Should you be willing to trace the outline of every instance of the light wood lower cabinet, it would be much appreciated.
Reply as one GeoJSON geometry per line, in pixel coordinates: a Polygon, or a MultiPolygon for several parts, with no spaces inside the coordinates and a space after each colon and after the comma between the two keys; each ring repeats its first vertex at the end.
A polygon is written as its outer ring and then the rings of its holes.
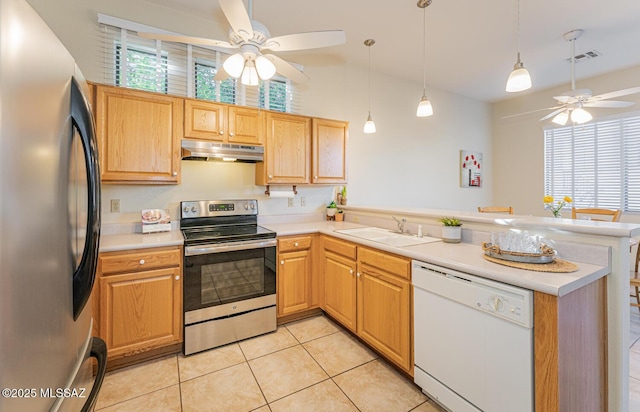
{"type": "Polygon", "coordinates": [[[322,264],[325,279],[325,312],[352,331],[392,362],[409,374],[413,374],[412,315],[412,293],[410,269],[410,259],[326,236],[323,239],[322,264]]]}
{"type": "Polygon", "coordinates": [[[357,334],[405,371],[412,373],[413,367],[411,328],[411,301],[410,260],[373,249],[358,246],[357,301],[357,311],[358,315],[357,334]]]}
{"type": "Polygon", "coordinates": [[[279,265],[277,275],[277,312],[278,316],[283,316],[306,310],[311,307],[312,239],[311,235],[302,236],[284,237],[278,239],[278,259],[279,265]]]}
{"type": "Polygon", "coordinates": [[[123,252],[102,253],[99,258],[98,275],[98,287],[99,313],[95,316],[98,326],[99,335],[107,344],[109,360],[138,355],[182,342],[182,270],[181,266],[182,252],[181,246],[167,248],[147,249],[123,252]]]}

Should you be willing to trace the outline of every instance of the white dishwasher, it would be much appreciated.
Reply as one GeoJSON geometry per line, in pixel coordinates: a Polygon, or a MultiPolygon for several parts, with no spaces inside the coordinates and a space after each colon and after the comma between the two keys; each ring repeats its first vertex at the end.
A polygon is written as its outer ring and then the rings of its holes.
{"type": "Polygon", "coordinates": [[[414,288],[414,316],[415,358],[414,381],[428,395],[442,405],[454,412],[480,411],[493,412],[526,412],[534,410],[533,345],[533,292],[479,277],[414,260],[412,264],[412,281],[414,288]]]}

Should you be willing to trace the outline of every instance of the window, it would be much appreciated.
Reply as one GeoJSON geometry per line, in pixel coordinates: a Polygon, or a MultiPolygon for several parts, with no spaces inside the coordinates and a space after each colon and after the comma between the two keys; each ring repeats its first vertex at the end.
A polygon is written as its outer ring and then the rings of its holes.
{"type": "Polygon", "coordinates": [[[123,53],[123,46],[117,43],[115,55],[115,84],[118,86],[127,86],[133,88],[150,91],[168,93],[167,59],[166,53],[160,53],[159,59],[155,52],[138,49],[130,47],[126,47],[126,53],[123,53]],[[123,65],[123,59],[127,60],[123,65]],[[126,82],[122,80],[126,77],[126,82]],[[126,70],[126,76],[123,75],[126,70]]]}
{"type": "Polygon", "coordinates": [[[619,209],[626,212],[640,212],[640,145],[640,113],[633,113],[621,118],[612,118],[581,125],[544,130],[544,185],[545,193],[559,199],[567,195],[573,197],[575,207],[593,207],[613,209],[619,209]]]}
{"type": "Polygon", "coordinates": [[[254,107],[259,107],[277,111],[296,113],[299,111],[301,98],[298,91],[288,79],[279,77],[261,83],[259,88],[242,85],[239,81],[230,78],[222,81],[215,81],[214,77],[228,55],[212,48],[142,38],[137,35],[138,32],[157,32],[156,28],[105,15],[99,14],[98,19],[102,33],[101,41],[98,45],[104,83],[162,93],[254,107]]]}
{"type": "Polygon", "coordinates": [[[236,100],[236,81],[233,79],[226,79],[222,81],[215,81],[214,78],[217,73],[216,68],[212,65],[201,62],[195,62],[195,98],[200,99],[218,101],[231,104],[235,104],[236,100]]]}

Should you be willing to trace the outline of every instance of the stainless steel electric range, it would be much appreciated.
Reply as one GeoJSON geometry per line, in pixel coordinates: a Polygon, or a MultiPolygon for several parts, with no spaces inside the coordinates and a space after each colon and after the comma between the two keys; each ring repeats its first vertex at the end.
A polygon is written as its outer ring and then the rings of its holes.
{"type": "Polygon", "coordinates": [[[184,320],[184,355],[191,354],[276,330],[276,233],[257,224],[258,206],[257,200],[223,200],[219,201],[181,201],[181,228],[184,238],[183,292],[184,320]]]}

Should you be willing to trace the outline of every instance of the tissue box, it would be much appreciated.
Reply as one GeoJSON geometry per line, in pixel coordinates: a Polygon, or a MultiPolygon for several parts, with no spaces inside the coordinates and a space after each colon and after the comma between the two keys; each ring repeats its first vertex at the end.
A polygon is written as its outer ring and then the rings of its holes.
{"type": "Polygon", "coordinates": [[[142,229],[142,233],[153,233],[167,231],[171,231],[171,224],[170,217],[168,209],[146,209],[141,211],[142,229]]]}

